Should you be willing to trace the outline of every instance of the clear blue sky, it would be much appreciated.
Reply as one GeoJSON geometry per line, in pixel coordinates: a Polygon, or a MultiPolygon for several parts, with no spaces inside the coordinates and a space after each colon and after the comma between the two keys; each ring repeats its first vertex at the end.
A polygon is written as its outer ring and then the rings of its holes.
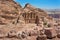
{"type": "Polygon", "coordinates": [[[49,9],[58,9],[56,8],[60,9],[60,0],[14,0],[17,2],[21,5],[23,6],[27,3],[29,3],[34,6],[38,8],[49,9]]]}

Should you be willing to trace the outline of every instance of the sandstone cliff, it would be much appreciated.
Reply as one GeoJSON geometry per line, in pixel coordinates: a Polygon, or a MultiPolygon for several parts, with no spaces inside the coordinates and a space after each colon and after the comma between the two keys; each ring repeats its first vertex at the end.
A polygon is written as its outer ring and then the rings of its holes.
{"type": "Polygon", "coordinates": [[[22,8],[19,4],[12,0],[0,0],[0,20],[1,18],[0,23],[5,24],[11,22],[12,20],[17,18],[18,16],[18,14],[19,16],[22,10],[22,8]]]}

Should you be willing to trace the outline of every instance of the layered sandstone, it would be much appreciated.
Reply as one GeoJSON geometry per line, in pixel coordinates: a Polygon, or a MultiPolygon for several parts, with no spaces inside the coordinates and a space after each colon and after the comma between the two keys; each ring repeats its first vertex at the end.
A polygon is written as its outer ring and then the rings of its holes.
{"type": "Polygon", "coordinates": [[[1,24],[6,24],[11,22],[12,20],[17,19],[17,17],[21,14],[22,8],[19,4],[12,0],[0,0],[0,17],[1,21],[0,19],[0,24],[3,23],[1,24]]]}

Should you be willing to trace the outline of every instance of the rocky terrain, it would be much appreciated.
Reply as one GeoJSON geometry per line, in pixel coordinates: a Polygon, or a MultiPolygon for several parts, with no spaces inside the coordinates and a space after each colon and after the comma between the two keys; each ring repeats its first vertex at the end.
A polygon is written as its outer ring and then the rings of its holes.
{"type": "Polygon", "coordinates": [[[39,8],[34,7],[28,3],[27,3],[23,9],[21,6],[21,5],[12,0],[0,0],[0,40],[60,40],[60,22],[55,21],[52,17],[51,17],[43,10],[39,8]],[[27,24],[26,22],[27,20],[27,24]]]}

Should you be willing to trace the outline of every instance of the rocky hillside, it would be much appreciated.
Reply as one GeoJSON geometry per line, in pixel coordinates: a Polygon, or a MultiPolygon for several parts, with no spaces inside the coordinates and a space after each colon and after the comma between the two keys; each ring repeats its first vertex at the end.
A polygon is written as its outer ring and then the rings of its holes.
{"type": "Polygon", "coordinates": [[[5,24],[10,22],[14,19],[16,19],[21,12],[22,10],[22,8],[19,4],[12,0],[0,0],[0,23],[5,24]]]}
{"type": "MultiPolygon", "coordinates": [[[[6,24],[14,22],[19,20],[20,18],[19,17],[23,15],[20,14],[27,13],[32,13],[30,12],[34,13],[40,17],[45,17],[50,18],[46,12],[44,10],[37,8],[34,7],[28,3],[27,3],[23,9],[21,6],[21,5],[12,0],[0,0],[0,17],[1,21],[0,19],[0,24],[6,24]]],[[[22,18],[23,18],[24,17],[22,17],[22,18]]]]}
{"type": "MultiPolygon", "coordinates": [[[[50,18],[47,13],[43,10],[38,8],[36,8],[30,5],[30,4],[26,4],[24,8],[22,8],[19,4],[12,0],[0,0],[0,24],[7,24],[7,25],[0,25],[0,40],[51,40],[52,39],[52,40],[60,40],[60,23],[57,23],[57,22],[53,22],[53,20],[50,21],[50,18]],[[37,23],[37,25],[33,23],[27,23],[26,25],[25,22],[23,15],[24,13],[27,13],[27,14],[25,14],[25,16],[27,18],[28,15],[27,15],[28,13],[32,13],[33,14],[33,13],[37,15],[33,15],[33,16],[38,16],[33,18],[31,17],[32,15],[29,15],[30,17],[29,20],[31,20],[32,21],[31,19],[34,19],[33,21],[36,20],[37,23]],[[43,17],[43,18],[40,18],[40,17],[43,17]],[[34,19],[34,18],[37,18],[37,19],[34,19]],[[16,23],[15,25],[14,23],[16,23]],[[56,23],[55,25],[54,23],[56,23]],[[40,25],[38,25],[39,23],[40,25]],[[30,18],[31,18],[31,19],[30,18]],[[45,21],[44,21],[45,20],[45,21]],[[24,23],[24,24],[23,23],[24,23]]],[[[51,18],[52,19],[52,18],[51,18]]],[[[30,22],[30,21],[29,21],[30,22]]]]}

